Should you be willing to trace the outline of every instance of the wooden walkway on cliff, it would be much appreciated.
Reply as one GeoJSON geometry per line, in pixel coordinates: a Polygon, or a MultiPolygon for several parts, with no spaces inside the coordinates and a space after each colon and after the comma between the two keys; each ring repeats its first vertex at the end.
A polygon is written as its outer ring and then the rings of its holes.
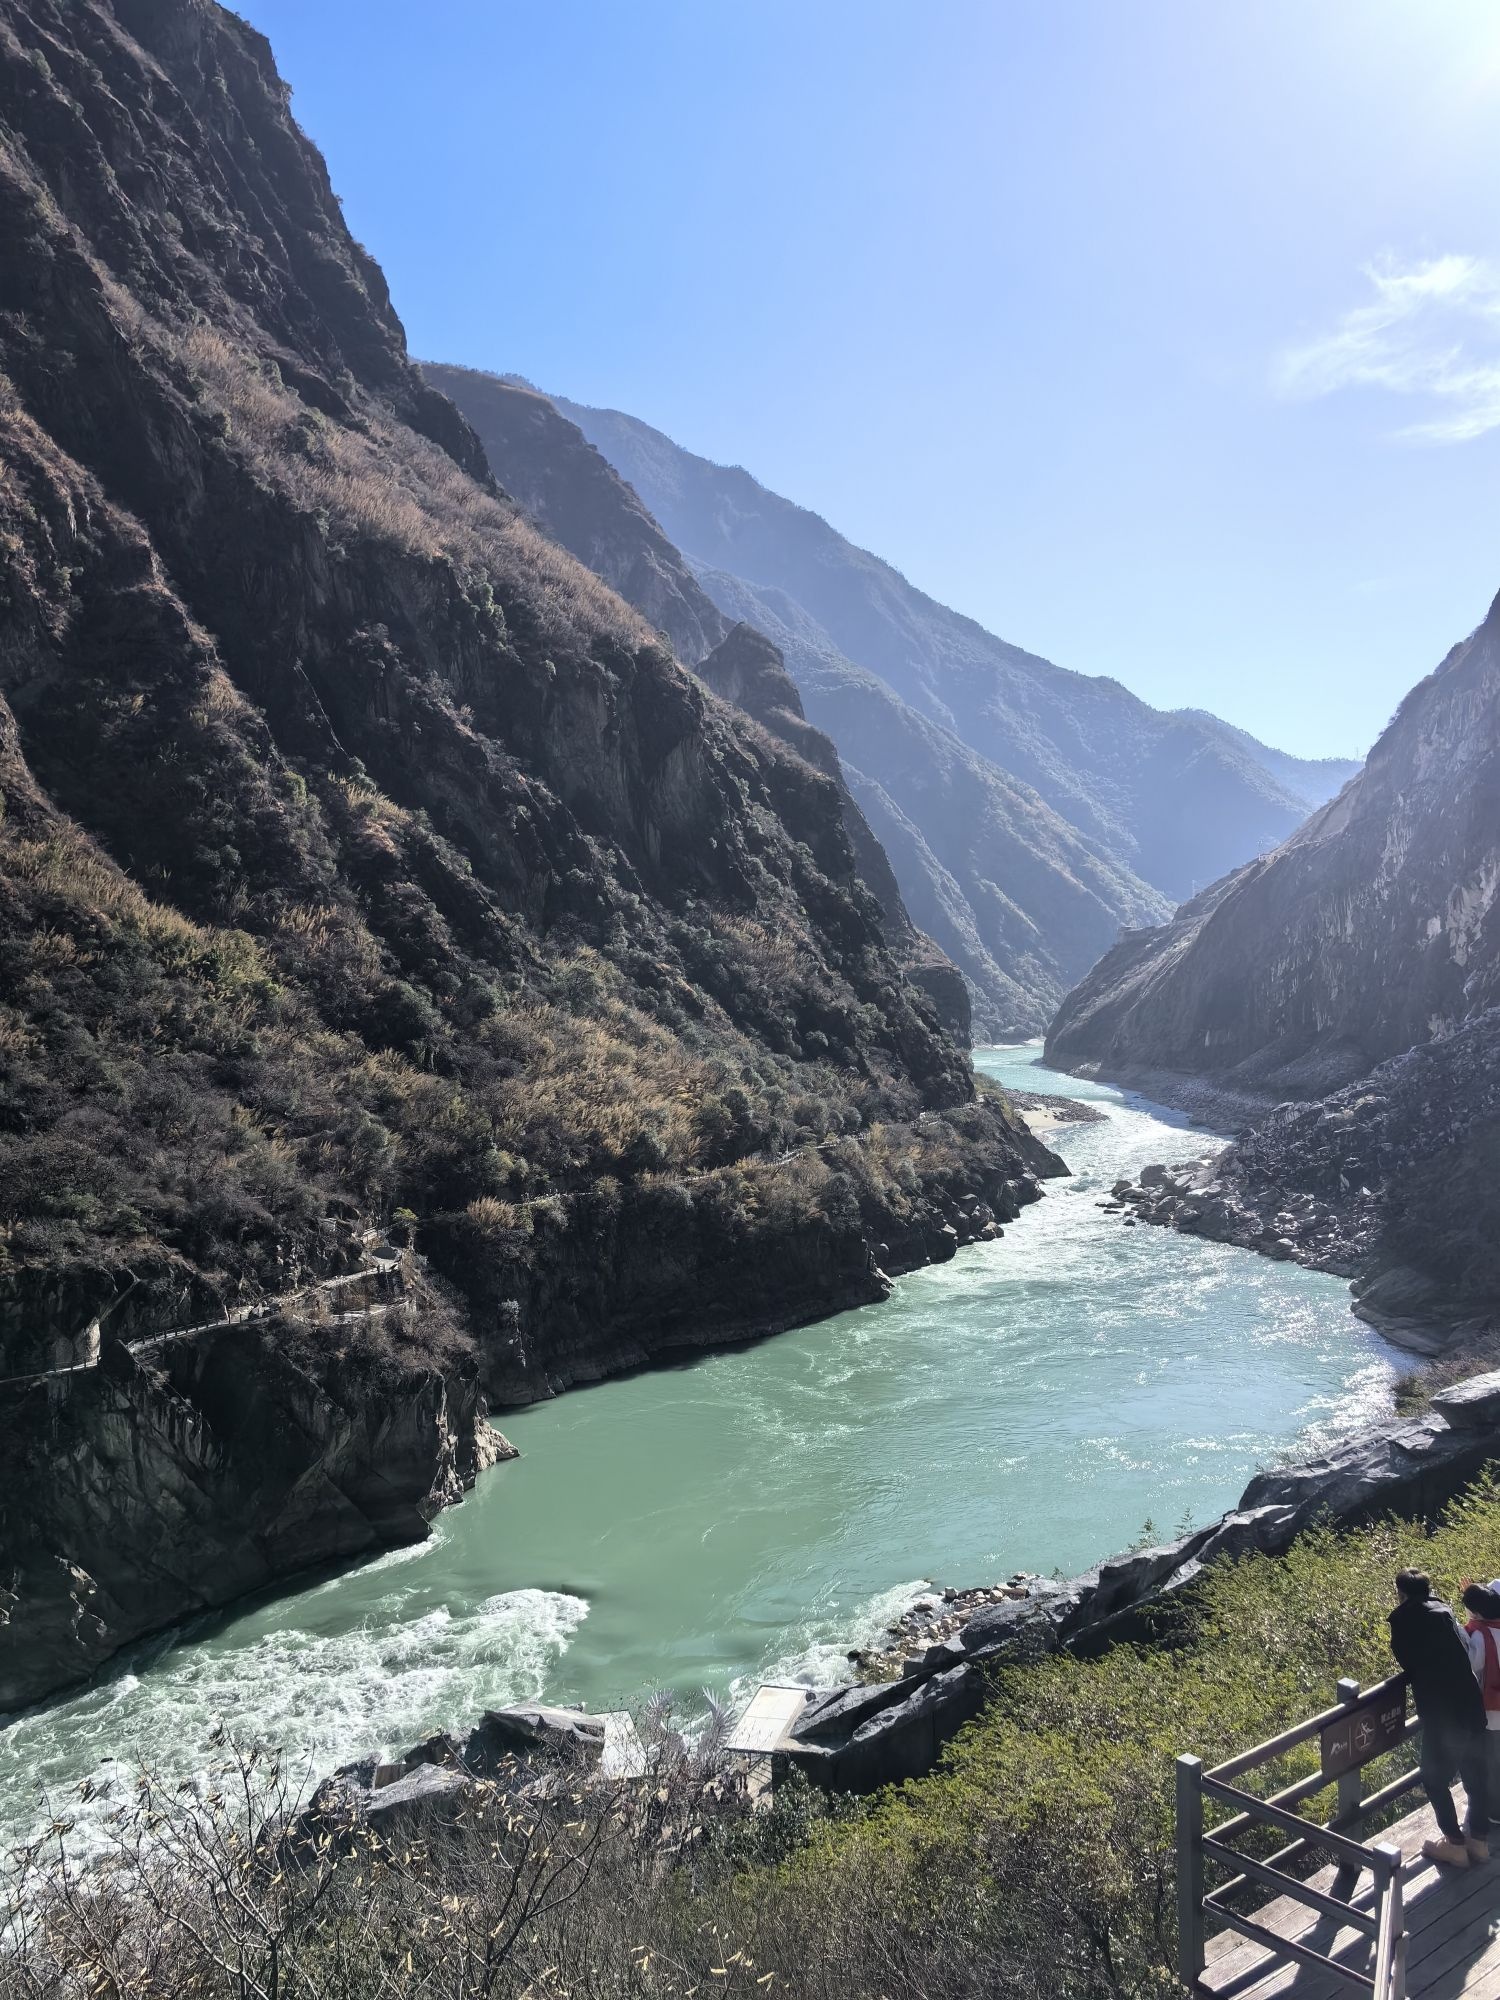
{"type": "Polygon", "coordinates": [[[1492,1861],[1453,1871],[1427,1861],[1421,1846],[1437,1832],[1431,1808],[1405,1809],[1420,1787],[1411,1759],[1417,1724],[1408,1711],[1407,1683],[1398,1675],[1363,1691],[1354,1681],[1340,1681],[1335,1706],[1208,1771],[1193,1755],[1177,1759],[1177,1878],[1182,1981],[1193,2000],[1340,2000],[1351,1993],[1379,2000],[1500,2000],[1500,1842],[1492,1861]],[[1317,1749],[1317,1768],[1268,1792],[1261,1788],[1280,1759],[1317,1749]],[[1329,1787],[1337,1787],[1330,1818],[1300,1810],[1329,1787]],[[1389,1776],[1366,1796],[1364,1775],[1374,1766],[1389,1776]],[[1361,1841],[1360,1829],[1383,1828],[1361,1841]]]}

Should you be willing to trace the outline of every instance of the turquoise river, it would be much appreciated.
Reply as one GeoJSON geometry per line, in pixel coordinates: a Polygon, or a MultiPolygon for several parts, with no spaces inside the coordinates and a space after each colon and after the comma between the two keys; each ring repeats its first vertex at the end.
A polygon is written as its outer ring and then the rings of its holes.
{"type": "Polygon", "coordinates": [[[431,1540],[140,1647],[89,1690],[0,1726],[0,1842],[36,1822],[39,1787],[61,1806],[79,1781],[148,1763],[174,1778],[203,1768],[213,1727],[285,1745],[299,1768],[319,1772],[367,1750],[399,1747],[490,1705],[537,1694],[609,1709],[671,1687],[690,1710],[705,1686],[731,1701],[765,1675],[827,1681],[928,1583],[975,1584],[1021,1569],[1073,1573],[1136,1539],[1148,1517],[1162,1536],[1230,1506],[1257,1465],[1314,1447],[1387,1407],[1394,1356],[1351,1312],[1342,1282],[1244,1252],[1124,1223],[1098,1206],[1120,1174],[1202,1145],[1172,1114],[1103,1086],[1040,1070],[1036,1045],[977,1051],[976,1065],[1003,1082],[1093,1100],[1108,1116],[1051,1134],[1073,1171],[995,1241],[899,1281],[889,1300],[747,1348],[578,1391],[502,1420],[522,1453],[437,1522],[431,1540]]]}

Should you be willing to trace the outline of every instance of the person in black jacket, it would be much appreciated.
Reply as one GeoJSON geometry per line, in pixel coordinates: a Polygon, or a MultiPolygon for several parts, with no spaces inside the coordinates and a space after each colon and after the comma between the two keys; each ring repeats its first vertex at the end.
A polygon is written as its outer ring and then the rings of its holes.
{"type": "Polygon", "coordinates": [[[1399,1600],[1389,1615],[1392,1653],[1408,1680],[1421,1726],[1420,1773],[1442,1836],[1423,1845],[1427,1858],[1458,1868],[1488,1860],[1489,1805],[1484,1702],[1463,1638],[1450,1607],[1432,1597],[1430,1577],[1417,1570],[1403,1570],[1394,1578],[1399,1600]],[[1462,1837],[1450,1787],[1456,1773],[1462,1780],[1467,1797],[1466,1837],[1462,1837]]]}

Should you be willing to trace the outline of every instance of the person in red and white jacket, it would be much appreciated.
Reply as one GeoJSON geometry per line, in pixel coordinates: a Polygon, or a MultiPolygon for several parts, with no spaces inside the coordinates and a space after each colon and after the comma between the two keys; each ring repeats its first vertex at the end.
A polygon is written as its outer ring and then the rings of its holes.
{"type": "Polygon", "coordinates": [[[1469,1615],[1464,1629],[1471,1664],[1483,1697],[1486,1714],[1486,1753],[1490,1771],[1492,1799],[1500,1800],[1500,1719],[1500,1579],[1487,1586],[1468,1580],[1462,1588],[1461,1601],[1469,1615]]]}

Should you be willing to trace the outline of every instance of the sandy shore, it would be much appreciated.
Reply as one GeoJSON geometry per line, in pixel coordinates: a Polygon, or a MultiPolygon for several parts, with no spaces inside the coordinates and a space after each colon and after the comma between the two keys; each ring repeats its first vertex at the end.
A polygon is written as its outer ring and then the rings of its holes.
{"type": "Polygon", "coordinates": [[[1082,1100],[1023,1090],[1008,1090],[1006,1094],[1015,1108],[1021,1112],[1031,1130],[1043,1137],[1067,1125],[1102,1122],[1109,1114],[1097,1105],[1082,1100]]]}

